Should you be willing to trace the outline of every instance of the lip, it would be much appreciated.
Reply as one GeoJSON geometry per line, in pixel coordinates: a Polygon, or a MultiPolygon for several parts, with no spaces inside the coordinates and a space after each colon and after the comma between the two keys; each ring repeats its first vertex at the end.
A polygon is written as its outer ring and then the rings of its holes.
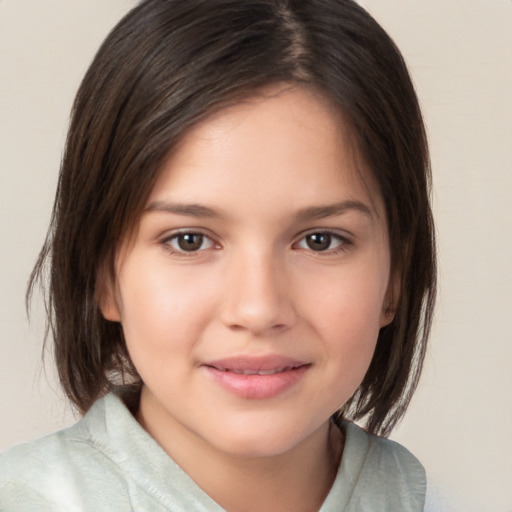
{"type": "Polygon", "coordinates": [[[267,399],[279,395],[299,383],[311,366],[311,363],[277,355],[260,357],[239,356],[203,363],[203,367],[209,376],[225,390],[239,397],[249,399],[267,399]]]}

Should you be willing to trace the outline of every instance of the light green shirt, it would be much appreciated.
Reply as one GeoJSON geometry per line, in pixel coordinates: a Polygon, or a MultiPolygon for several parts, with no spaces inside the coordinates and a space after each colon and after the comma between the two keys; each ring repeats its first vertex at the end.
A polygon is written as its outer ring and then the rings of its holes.
{"type": "MultiPolygon", "coordinates": [[[[121,400],[112,393],[96,402],[87,414],[76,425],[33,442],[14,447],[0,456],[0,512],[129,512],[198,511],[223,512],[222,508],[197,486],[193,481],[163,450],[137,422],[121,400]]],[[[354,424],[346,422],[342,424],[346,434],[345,447],[338,473],[330,492],[319,512],[422,512],[425,498],[426,482],[424,469],[417,459],[397,443],[368,434],[354,424]]]]}

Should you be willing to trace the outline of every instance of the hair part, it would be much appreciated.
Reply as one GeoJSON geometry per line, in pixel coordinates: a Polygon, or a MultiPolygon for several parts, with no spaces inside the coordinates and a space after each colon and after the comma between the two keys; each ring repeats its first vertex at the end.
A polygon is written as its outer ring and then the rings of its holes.
{"type": "Polygon", "coordinates": [[[121,241],[135,228],[164,160],[190,127],[225,105],[245,99],[271,84],[288,83],[315,89],[340,109],[353,131],[360,151],[379,185],[384,199],[390,235],[392,270],[401,276],[394,320],[380,331],[374,357],[360,387],[340,411],[344,418],[362,421],[369,432],[387,435],[404,413],[418,383],[433,313],[436,276],[434,229],[429,201],[430,173],[427,142],[419,105],[402,56],[390,38],[367,12],[351,0],[163,0],[144,0],[121,20],[101,46],[82,83],[75,99],[49,232],[30,279],[27,295],[28,302],[36,281],[44,282],[47,269],[49,274],[46,304],[60,382],[70,401],[84,414],[98,397],[119,385],[140,386],[140,379],[131,362],[120,323],[106,321],[99,310],[100,276],[113,275],[114,257],[121,241]]]}

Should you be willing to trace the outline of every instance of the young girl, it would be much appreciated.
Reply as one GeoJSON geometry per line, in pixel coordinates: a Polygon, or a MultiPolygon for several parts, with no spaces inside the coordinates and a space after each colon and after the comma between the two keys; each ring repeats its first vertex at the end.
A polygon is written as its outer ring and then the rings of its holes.
{"type": "Polygon", "coordinates": [[[84,416],[75,426],[32,443],[13,448],[0,457],[0,510],[5,511],[250,511],[423,511],[427,484],[422,466],[405,448],[384,438],[405,412],[420,376],[435,295],[434,235],[428,197],[429,167],[425,134],[416,96],[400,53],[382,29],[361,7],[349,0],[144,0],[119,23],[99,50],[76,97],[49,235],[33,274],[31,285],[49,271],[48,306],[57,365],[64,392],[84,416]]]}

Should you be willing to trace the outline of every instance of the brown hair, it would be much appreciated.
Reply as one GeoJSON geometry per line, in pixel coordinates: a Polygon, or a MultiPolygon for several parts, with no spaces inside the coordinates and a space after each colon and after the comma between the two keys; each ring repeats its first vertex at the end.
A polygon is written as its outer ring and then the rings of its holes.
{"type": "Polygon", "coordinates": [[[60,381],[69,399],[84,413],[99,396],[123,381],[141,382],[127,352],[120,324],[104,320],[98,306],[98,274],[112,271],[114,256],[119,243],[136,224],[163,162],[187,128],[224,104],[247,96],[264,86],[279,82],[298,83],[318,90],[337,104],[351,125],[361,151],[380,186],[387,210],[393,268],[400,271],[401,283],[394,321],[381,329],[374,357],[361,385],[341,411],[345,418],[364,420],[369,431],[386,435],[403,415],[419,380],[435,298],[435,255],[433,225],[429,201],[430,172],[426,138],[418,102],[403,59],[391,39],[367,12],[350,0],[144,0],[121,20],[101,46],[81,85],[74,104],[49,233],[31,277],[26,299],[30,298],[35,283],[49,269],[47,307],[60,381]]]}

